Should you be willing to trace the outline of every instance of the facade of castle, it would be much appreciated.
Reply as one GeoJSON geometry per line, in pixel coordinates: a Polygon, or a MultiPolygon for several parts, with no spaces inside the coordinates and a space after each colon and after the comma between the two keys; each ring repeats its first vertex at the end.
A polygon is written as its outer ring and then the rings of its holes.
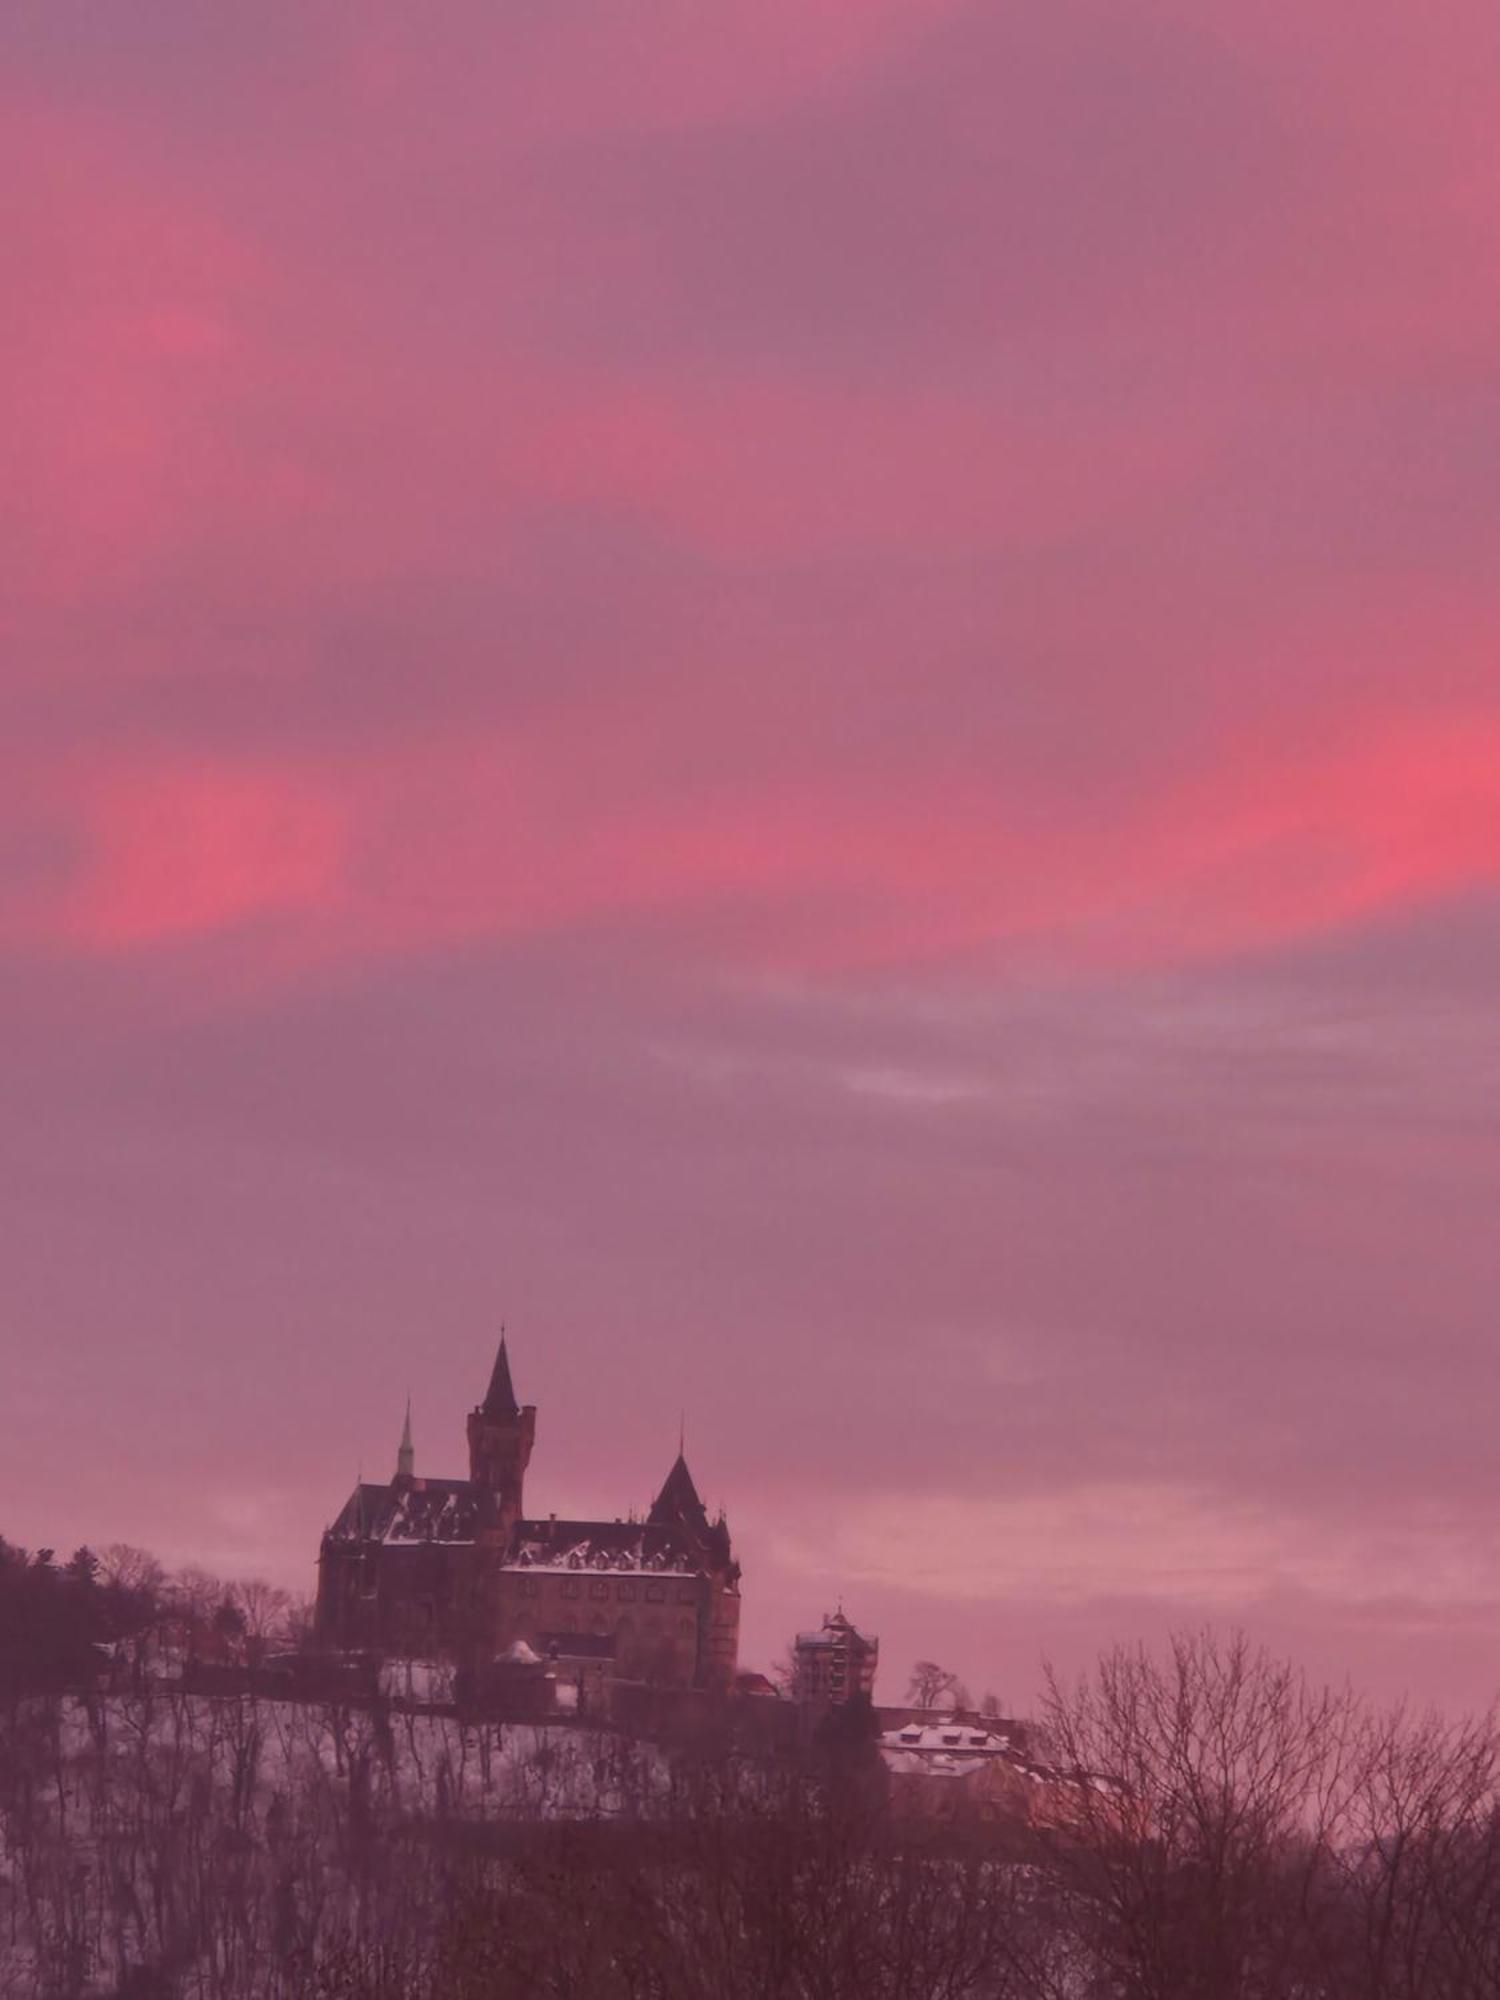
{"type": "Polygon", "coordinates": [[[467,1417],[470,1473],[467,1480],[416,1477],[408,1424],[389,1484],[359,1483],[321,1542],[317,1604],[318,1637],[329,1647],[452,1659],[476,1666],[528,1648],[539,1657],[587,1662],[607,1678],[673,1687],[728,1689],[738,1665],[739,1576],[724,1515],[711,1522],[680,1452],[645,1520],[592,1521],[526,1517],[522,1485],[535,1439],[536,1408],[517,1403],[503,1337],[485,1398],[467,1417]]]}

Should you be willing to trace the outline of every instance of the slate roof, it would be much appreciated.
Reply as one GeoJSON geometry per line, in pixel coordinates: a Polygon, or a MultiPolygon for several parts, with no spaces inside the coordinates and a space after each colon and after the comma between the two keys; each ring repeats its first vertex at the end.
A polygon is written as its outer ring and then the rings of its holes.
{"type": "Polygon", "coordinates": [[[346,1542],[413,1543],[440,1542],[454,1544],[475,1542],[482,1517],[481,1491],[466,1480],[428,1478],[387,1484],[359,1483],[329,1530],[329,1539],[346,1542]]]}
{"type": "Polygon", "coordinates": [[[700,1574],[706,1569],[702,1553],[670,1523],[593,1522],[524,1520],[519,1523],[505,1566],[519,1569],[700,1574]]]}
{"type": "Polygon", "coordinates": [[[831,1648],[846,1644],[851,1650],[870,1651],[878,1644],[876,1640],[860,1632],[840,1610],[826,1617],[821,1630],[799,1632],[796,1636],[796,1646],[800,1649],[831,1648]]]}
{"type": "MultiPolygon", "coordinates": [[[[705,1552],[673,1523],[612,1522],[523,1519],[517,1523],[503,1566],[522,1570],[696,1575],[706,1573],[705,1552]]],[[[328,1531],[328,1540],[345,1544],[422,1545],[473,1545],[489,1513],[490,1493],[466,1480],[421,1479],[384,1484],[360,1483],[328,1531]]]]}
{"type": "Polygon", "coordinates": [[[680,1522],[704,1535],[709,1531],[706,1511],[686,1463],[684,1455],[680,1451],[650,1511],[649,1520],[653,1523],[680,1522]]]}
{"type": "Polygon", "coordinates": [[[512,1417],[518,1414],[520,1408],[513,1390],[505,1338],[502,1334],[489,1385],[483,1402],[480,1406],[481,1413],[487,1417],[512,1417]]]}

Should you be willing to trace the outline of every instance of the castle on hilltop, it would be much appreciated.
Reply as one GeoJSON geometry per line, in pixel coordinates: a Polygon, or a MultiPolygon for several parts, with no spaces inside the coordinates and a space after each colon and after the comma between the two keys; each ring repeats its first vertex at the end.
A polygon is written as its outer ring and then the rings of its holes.
{"type": "Polygon", "coordinates": [[[517,1403],[503,1335],[485,1397],[467,1418],[470,1471],[467,1480],[415,1476],[409,1407],[393,1478],[385,1485],[360,1482],[321,1541],[316,1619],[319,1638],[328,1646],[485,1663],[504,1656],[571,1661],[605,1678],[702,1689],[727,1689],[738,1664],[739,1574],[723,1513],[711,1522],[680,1451],[645,1520],[594,1521],[529,1518],[523,1511],[523,1482],[534,1444],[537,1410],[517,1403]]]}

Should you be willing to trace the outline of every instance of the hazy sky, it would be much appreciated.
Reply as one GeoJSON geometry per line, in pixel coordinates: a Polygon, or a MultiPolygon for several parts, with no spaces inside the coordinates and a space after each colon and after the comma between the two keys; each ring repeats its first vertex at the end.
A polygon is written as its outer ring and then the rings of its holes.
{"type": "Polygon", "coordinates": [[[1320,1670],[1465,1703],[1500,1691],[1500,894],[1500,14],[1492,0],[711,0],[446,0],[444,5],[47,0],[3,13],[0,840],[5,1406],[0,1532],[33,1544],[116,1540],[309,1587],[318,1537],[356,1475],[386,1476],[410,1388],[420,1473],[463,1469],[463,1423],[508,1321],[518,1390],[541,1407],[529,1499],[536,1511],[621,1513],[661,1482],[686,1409],[690,1462],[744,1554],[748,1661],[842,1600],[883,1642],[888,1698],[919,1651],[1020,1702],[1041,1659],[1195,1620],[1237,1621],[1320,1670]]]}

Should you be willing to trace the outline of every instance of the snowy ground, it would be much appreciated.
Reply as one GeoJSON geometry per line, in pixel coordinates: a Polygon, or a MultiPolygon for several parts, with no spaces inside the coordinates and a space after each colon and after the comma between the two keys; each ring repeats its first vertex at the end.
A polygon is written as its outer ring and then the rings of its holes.
{"type": "Polygon", "coordinates": [[[98,1698],[31,1697],[0,1708],[0,1992],[9,1995],[111,1992],[123,1965],[175,1965],[183,1995],[276,1992],[272,1968],[342,1929],[359,1932],[430,1887],[441,1844],[424,1836],[446,1825],[618,1817],[650,1811],[666,1786],[665,1762],[652,1747],[580,1728],[471,1722],[452,1717],[155,1689],[98,1698]]]}

